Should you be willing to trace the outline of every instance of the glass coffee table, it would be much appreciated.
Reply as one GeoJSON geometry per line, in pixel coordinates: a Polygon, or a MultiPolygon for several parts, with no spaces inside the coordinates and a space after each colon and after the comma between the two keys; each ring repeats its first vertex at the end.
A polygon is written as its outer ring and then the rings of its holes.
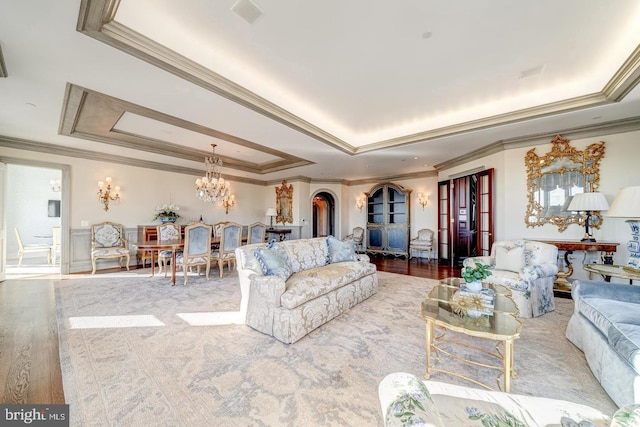
{"type": "Polygon", "coordinates": [[[464,280],[459,278],[450,278],[443,280],[430,291],[429,295],[422,303],[421,311],[426,324],[426,368],[425,379],[429,379],[432,372],[439,372],[459,377],[491,390],[495,389],[477,380],[453,371],[436,368],[441,354],[450,356],[464,363],[499,371],[496,381],[498,390],[510,392],[511,379],[515,377],[513,350],[514,342],[519,336],[522,326],[521,322],[517,319],[518,308],[511,298],[511,293],[505,286],[485,284],[485,289],[493,289],[493,306],[483,305],[479,307],[479,300],[472,295],[462,295],[459,288],[464,284],[464,280]],[[494,365],[464,358],[444,348],[441,344],[445,342],[454,346],[462,346],[482,353],[502,362],[494,365]],[[448,339],[447,332],[453,332],[480,339],[496,341],[495,350],[491,351],[454,339],[448,339]],[[480,308],[480,316],[474,309],[480,308]],[[432,364],[432,354],[435,358],[432,364]]]}

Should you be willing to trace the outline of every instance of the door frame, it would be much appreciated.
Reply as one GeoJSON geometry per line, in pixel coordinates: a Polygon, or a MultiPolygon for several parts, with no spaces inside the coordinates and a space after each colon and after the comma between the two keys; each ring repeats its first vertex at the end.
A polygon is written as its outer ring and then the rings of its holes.
{"type": "MultiPolygon", "coordinates": [[[[69,222],[70,216],[70,198],[71,192],[70,188],[71,182],[71,166],[57,163],[9,157],[0,157],[0,163],[34,167],[49,169],[56,169],[61,171],[61,236],[60,273],[64,275],[69,274],[70,263],[69,256],[69,251],[70,243],[69,239],[70,233],[70,226],[69,222]]],[[[5,210],[0,209],[1,219],[2,223],[6,225],[6,219],[5,210]]],[[[3,252],[4,261],[6,264],[6,254],[3,252]]]]}

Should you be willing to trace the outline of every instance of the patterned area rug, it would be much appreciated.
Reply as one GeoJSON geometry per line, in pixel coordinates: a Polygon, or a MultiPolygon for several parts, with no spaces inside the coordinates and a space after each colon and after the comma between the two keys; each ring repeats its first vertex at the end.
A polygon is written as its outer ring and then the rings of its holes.
{"type": "MultiPolygon", "coordinates": [[[[71,426],[150,426],[370,426],[383,425],[377,393],[378,382],[388,373],[400,371],[423,375],[425,362],[424,323],[420,314],[420,302],[436,282],[432,280],[380,272],[378,293],[294,344],[285,345],[238,322],[240,295],[237,278],[232,274],[222,279],[189,278],[189,286],[171,286],[167,278],[137,273],[95,276],[56,282],[57,317],[65,399],[70,404],[71,426]]],[[[535,319],[523,319],[523,331],[515,346],[517,376],[512,383],[512,392],[576,401],[613,413],[616,408],[591,374],[580,351],[564,338],[565,327],[573,308],[571,300],[557,299],[557,311],[535,319]]],[[[495,384],[495,373],[475,368],[468,370],[455,360],[446,360],[443,356],[439,366],[465,372],[491,385],[495,384]]],[[[434,380],[470,385],[463,380],[436,372],[434,380]]]]}

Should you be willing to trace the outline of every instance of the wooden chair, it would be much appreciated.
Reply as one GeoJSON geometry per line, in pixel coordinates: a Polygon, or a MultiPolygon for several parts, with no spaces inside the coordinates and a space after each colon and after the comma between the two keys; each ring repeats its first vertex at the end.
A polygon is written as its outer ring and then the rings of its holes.
{"type": "Polygon", "coordinates": [[[265,243],[266,231],[266,224],[258,222],[248,225],[247,244],[261,243],[265,243]]]}
{"type": "Polygon", "coordinates": [[[206,268],[206,278],[209,280],[211,257],[212,227],[209,225],[199,223],[185,227],[185,240],[183,252],[176,256],[176,267],[180,267],[183,271],[184,279],[184,285],[187,285],[188,277],[188,272],[191,267],[198,266],[198,275],[200,272],[200,267],[204,265],[206,268]]]}
{"type": "Polygon", "coordinates": [[[219,222],[214,224],[213,227],[214,237],[218,239],[220,238],[223,226],[229,222],[225,221],[223,222],[219,222]]]}
{"type": "Polygon", "coordinates": [[[417,236],[409,241],[409,259],[411,259],[414,251],[423,252],[427,252],[427,261],[430,261],[433,253],[433,240],[434,232],[429,229],[420,229],[417,236]]]}
{"type": "Polygon", "coordinates": [[[227,263],[229,271],[231,271],[231,264],[233,261],[235,269],[235,249],[241,245],[242,237],[242,227],[240,224],[229,222],[222,227],[220,242],[218,249],[212,251],[212,257],[217,263],[220,276],[222,279],[224,264],[227,263]]]}
{"type": "Polygon", "coordinates": [[[359,253],[364,251],[363,250],[364,228],[360,227],[354,227],[352,233],[346,236],[342,241],[353,241],[355,251],[359,253]]]}
{"type": "Polygon", "coordinates": [[[47,253],[47,264],[51,264],[51,246],[47,244],[30,244],[24,245],[17,227],[15,229],[15,233],[19,248],[18,255],[18,266],[20,267],[25,253],[47,253]]]}
{"type": "MultiPolygon", "coordinates": [[[[179,240],[181,237],[181,227],[173,223],[165,223],[157,226],[157,238],[159,241],[168,240],[179,240]]],[[[168,261],[172,259],[173,254],[173,250],[164,250],[159,252],[158,256],[158,260],[159,272],[164,268],[165,277],[167,277],[168,267],[168,261]]]]}
{"type": "Polygon", "coordinates": [[[102,222],[91,226],[91,250],[92,274],[96,273],[96,260],[102,258],[117,258],[120,268],[122,267],[122,259],[125,258],[127,271],[129,271],[130,253],[128,246],[128,241],[124,238],[123,231],[123,225],[110,222],[102,222]]]}

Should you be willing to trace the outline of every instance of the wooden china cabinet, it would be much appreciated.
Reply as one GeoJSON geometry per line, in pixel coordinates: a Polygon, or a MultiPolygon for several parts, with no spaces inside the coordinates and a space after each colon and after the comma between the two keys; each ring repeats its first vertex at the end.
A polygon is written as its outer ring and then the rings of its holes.
{"type": "Polygon", "coordinates": [[[367,252],[377,254],[409,257],[408,248],[410,236],[410,195],[412,190],[390,182],[386,182],[375,185],[367,194],[367,233],[366,238],[367,252]]]}

